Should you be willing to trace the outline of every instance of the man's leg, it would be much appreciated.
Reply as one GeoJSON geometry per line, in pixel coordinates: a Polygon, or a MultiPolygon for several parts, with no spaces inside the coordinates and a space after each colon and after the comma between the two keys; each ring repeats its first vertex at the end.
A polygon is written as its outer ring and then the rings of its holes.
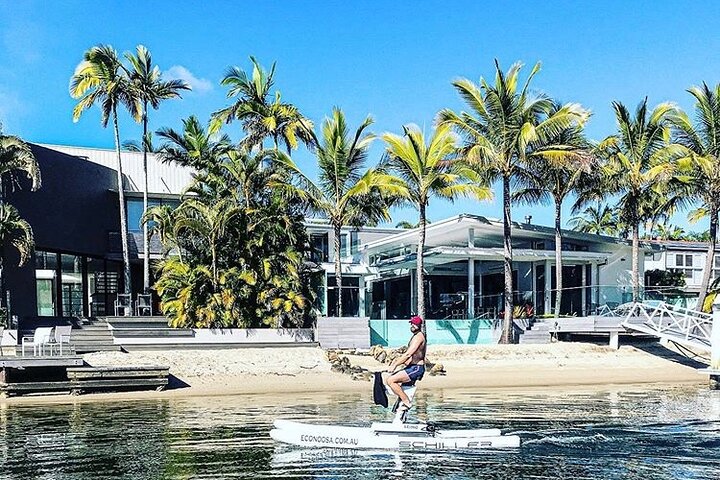
{"type": "Polygon", "coordinates": [[[399,397],[402,402],[406,407],[410,407],[411,403],[408,397],[402,388],[402,384],[410,381],[408,374],[404,370],[400,370],[387,378],[386,383],[395,394],[399,397]]]}

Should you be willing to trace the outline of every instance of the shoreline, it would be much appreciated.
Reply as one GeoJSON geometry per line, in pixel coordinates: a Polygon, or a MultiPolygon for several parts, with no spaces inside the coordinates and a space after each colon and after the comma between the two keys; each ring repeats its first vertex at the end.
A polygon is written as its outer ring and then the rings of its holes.
{"type": "MultiPolygon", "coordinates": [[[[593,389],[623,385],[644,386],[676,384],[703,385],[708,380],[696,370],[700,364],[671,350],[655,345],[644,345],[642,349],[628,344],[616,350],[592,344],[576,343],[555,343],[543,345],[431,346],[428,351],[429,361],[443,364],[447,372],[445,376],[427,376],[419,382],[420,392],[454,391],[459,392],[542,390],[593,389]]],[[[86,362],[93,366],[127,364],[171,364],[171,387],[164,391],[141,391],[96,393],[73,396],[66,394],[47,394],[0,398],[0,405],[61,404],[84,402],[102,402],[174,399],[227,396],[272,396],[283,397],[329,393],[334,394],[372,392],[372,382],[352,380],[348,375],[332,372],[324,351],[319,348],[295,348],[291,349],[275,348],[214,351],[165,351],[126,353],[101,353],[85,355],[86,362]],[[171,388],[176,381],[189,385],[181,388],[171,388]]],[[[371,356],[347,354],[352,364],[374,371],[387,368],[371,356]]]]}

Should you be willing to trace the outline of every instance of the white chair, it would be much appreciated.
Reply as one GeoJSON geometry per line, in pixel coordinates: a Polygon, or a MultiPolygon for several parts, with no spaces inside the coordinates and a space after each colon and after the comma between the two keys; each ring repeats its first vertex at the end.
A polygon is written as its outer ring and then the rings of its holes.
{"type": "Polygon", "coordinates": [[[136,316],[142,316],[146,315],[148,316],[152,316],[152,295],[148,294],[138,294],[137,299],[135,304],[136,316]]]}
{"type": "Polygon", "coordinates": [[[69,326],[59,326],[55,327],[54,336],[54,340],[50,347],[57,345],[59,349],[59,355],[63,355],[63,344],[66,344],[68,347],[68,353],[71,353],[70,342],[70,338],[71,334],[72,326],[68,325],[69,326]]]}
{"type": "Polygon", "coordinates": [[[35,330],[33,337],[23,337],[21,350],[24,357],[25,353],[25,345],[33,345],[33,355],[37,356],[39,351],[42,356],[44,353],[44,347],[51,342],[53,327],[40,327],[35,330]]]}
{"type": "Polygon", "coordinates": [[[115,301],[115,316],[132,316],[132,300],[130,294],[117,294],[117,297],[115,301]]]}

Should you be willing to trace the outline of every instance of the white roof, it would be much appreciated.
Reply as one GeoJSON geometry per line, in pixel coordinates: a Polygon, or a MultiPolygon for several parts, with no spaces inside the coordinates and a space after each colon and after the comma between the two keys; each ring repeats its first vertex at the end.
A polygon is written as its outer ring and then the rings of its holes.
{"type": "MultiPolygon", "coordinates": [[[[148,192],[159,194],[180,194],[183,190],[192,180],[193,170],[175,164],[161,163],[154,154],[148,152],[148,192]]],[[[46,144],[37,144],[43,147],[61,152],[65,154],[83,158],[93,163],[107,167],[115,170],[117,161],[115,149],[104,149],[46,144]]],[[[143,155],[139,152],[121,151],[122,168],[125,179],[124,190],[131,192],[143,192],[143,155]]]]}

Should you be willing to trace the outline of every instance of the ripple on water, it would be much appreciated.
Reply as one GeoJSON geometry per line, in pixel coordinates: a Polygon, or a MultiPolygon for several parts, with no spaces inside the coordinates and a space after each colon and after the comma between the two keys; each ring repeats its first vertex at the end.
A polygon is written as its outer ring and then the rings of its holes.
{"type": "Polygon", "coordinates": [[[389,418],[386,410],[369,404],[368,395],[305,395],[277,398],[250,396],[177,399],[125,402],[80,403],[73,405],[11,405],[0,408],[0,479],[21,478],[72,479],[129,478],[438,478],[461,479],[469,478],[600,479],[610,478],[695,479],[720,479],[720,394],[703,389],[683,387],[648,389],[628,388],[570,392],[421,392],[417,399],[417,415],[447,429],[498,426],[521,436],[524,442],[520,449],[481,452],[425,453],[300,449],[274,444],[268,435],[274,418],[292,418],[308,422],[362,425],[389,418]]]}

